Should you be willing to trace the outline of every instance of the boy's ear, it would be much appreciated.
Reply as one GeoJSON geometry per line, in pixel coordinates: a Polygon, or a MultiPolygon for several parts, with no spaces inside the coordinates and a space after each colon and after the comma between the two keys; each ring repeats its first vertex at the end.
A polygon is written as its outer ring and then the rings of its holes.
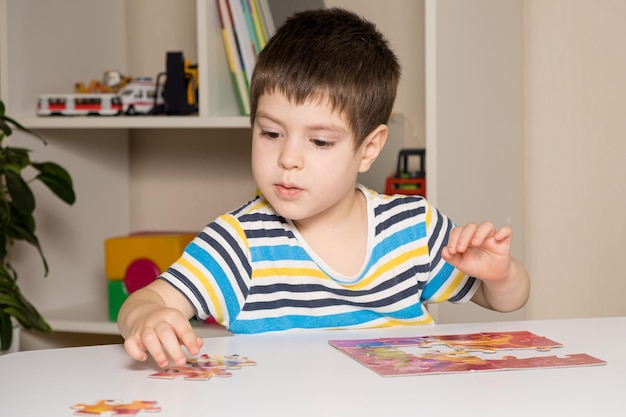
{"type": "Polygon", "coordinates": [[[372,131],[363,142],[361,146],[363,146],[361,163],[359,169],[359,173],[363,173],[369,170],[369,169],[382,150],[388,136],[388,126],[384,124],[381,124],[372,131]]]}

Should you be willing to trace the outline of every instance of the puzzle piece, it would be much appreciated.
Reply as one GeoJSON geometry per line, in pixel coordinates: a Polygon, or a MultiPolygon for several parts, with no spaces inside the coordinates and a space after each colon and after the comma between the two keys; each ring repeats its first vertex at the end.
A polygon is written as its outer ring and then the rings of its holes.
{"type": "Polygon", "coordinates": [[[244,356],[234,355],[222,356],[218,355],[202,354],[200,357],[187,359],[187,365],[169,367],[162,371],[149,375],[153,378],[166,379],[173,379],[177,377],[182,377],[186,380],[204,381],[214,377],[229,377],[233,375],[227,370],[234,370],[241,369],[242,366],[247,366],[256,365],[256,362],[251,360],[244,356]]]}
{"type": "Polygon", "coordinates": [[[136,400],[131,403],[122,403],[122,401],[116,400],[100,400],[93,404],[76,404],[70,407],[77,410],[73,415],[86,416],[92,416],[105,414],[111,416],[133,416],[137,414],[141,411],[152,412],[162,411],[160,407],[156,406],[157,401],[140,401],[136,400]]]}
{"type": "Polygon", "coordinates": [[[236,355],[238,354],[225,356],[206,354],[202,354],[200,357],[188,359],[187,364],[197,365],[203,367],[225,367],[232,370],[239,369],[243,366],[251,366],[257,363],[244,356],[236,355]]]}
{"type": "Polygon", "coordinates": [[[163,371],[151,374],[150,378],[167,379],[173,379],[177,377],[182,377],[186,380],[201,381],[205,381],[210,379],[213,377],[229,377],[233,375],[224,367],[199,367],[192,365],[188,365],[184,366],[176,366],[167,368],[163,371]]]}

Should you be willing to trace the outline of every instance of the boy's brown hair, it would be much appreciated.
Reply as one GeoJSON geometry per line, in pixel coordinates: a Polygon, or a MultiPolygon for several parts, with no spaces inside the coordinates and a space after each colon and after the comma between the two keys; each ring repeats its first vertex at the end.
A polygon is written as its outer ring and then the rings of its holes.
{"type": "Polygon", "coordinates": [[[258,100],[262,94],[275,92],[284,94],[292,103],[301,104],[309,100],[329,100],[330,105],[345,116],[355,136],[353,145],[357,149],[368,134],[377,126],[388,122],[394,103],[400,75],[400,65],[388,42],[372,23],[351,12],[338,8],[306,11],[294,14],[279,28],[260,53],[251,82],[251,123],[254,124],[258,100]]]}

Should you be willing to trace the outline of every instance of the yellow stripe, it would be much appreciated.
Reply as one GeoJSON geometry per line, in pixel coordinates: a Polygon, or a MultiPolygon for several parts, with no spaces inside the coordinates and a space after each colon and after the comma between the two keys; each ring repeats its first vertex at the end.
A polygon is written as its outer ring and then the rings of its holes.
{"type": "Polygon", "coordinates": [[[430,226],[432,221],[432,208],[430,204],[427,204],[427,209],[425,221],[427,230],[430,226]]]}
{"type": "Polygon", "coordinates": [[[203,274],[193,265],[185,258],[179,258],[179,264],[180,264],[191,272],[201,283],[209,295],[214,307],[216,311],[216,315],[215,318],[217,322],[223,322],[224,318],[219,299],[213,288],[209,282],[203,274]]]}
{"type": "Polygon", "coordinates": [[[436,301],[437,302],[441,302],[449,299],[452,293],[456,290],[457,290],[460,285],[462,281],[466,276],[466,274],[460,271],[456,274],[456,275],[453,280],[445,291],[440,295],[436,301]]]}
{"type": "Polygon", "coordinates": [[[309,268],[293,268],[286,267],[282,268],[265,268],[257,269],[253,270],[252,275],[252,279],[259,278],[274,276],[291,276],[314,277],[324,279],[331,279],[325,274],[320,270],[309,268]]]}
{"type": "Polygon", "coordinates": [[[428,251],[427,246],[423,246],[404,253],[392,259],[379,267],[375,272],[368,276],[364,279],[358,282],[353,285],[346,285],[353,289],[360,289],[368,285],[381,275],[387,272],[397,266],[405,263],[408,259],[425,255],[428,251]]]}
{"type": "Polygon", "coordinates": [[[226,45],[225,49],[226,51],[228,65],[231,72],[235,72],[235,68],[234,59],[232,55],[230,42],[229,42],[226,30],[222,29],[221,33],[222,33],[223,40],[226,45]]]}
{"type": "Polygon", "coordinates": [[[231,215],[226,214],[221,216],[220,215],[220,219],[229,225],[234,229],[241,240],[241,241],[245,242],[246,247],[249,251],[249,246],[247,238],[243,229],[238,221],[231,215]]]}
{"type": "Polygon", "coordinates": [[[259,201],[255,205],[250,207],[247,212],[249,213],[265,207],[269,205],[268,204],[265,199],[259,199],[259,201]]]}

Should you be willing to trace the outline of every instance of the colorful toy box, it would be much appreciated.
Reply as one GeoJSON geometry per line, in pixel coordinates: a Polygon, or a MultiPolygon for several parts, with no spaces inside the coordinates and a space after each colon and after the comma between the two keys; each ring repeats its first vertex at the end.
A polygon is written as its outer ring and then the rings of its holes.
{"type": "Polygon", "coordinates": [[[110,321],[116,321],[119,310],[128,295],[155,280],[160,273],[164,271],[179,258],[187,244],[195,237],[195,233],[161,232],[143,232],[141,233],[134,233],[127,236],[113,237],[105,240],[105,257],[106,277],[108,281],[109,317],[110,321]]]}

